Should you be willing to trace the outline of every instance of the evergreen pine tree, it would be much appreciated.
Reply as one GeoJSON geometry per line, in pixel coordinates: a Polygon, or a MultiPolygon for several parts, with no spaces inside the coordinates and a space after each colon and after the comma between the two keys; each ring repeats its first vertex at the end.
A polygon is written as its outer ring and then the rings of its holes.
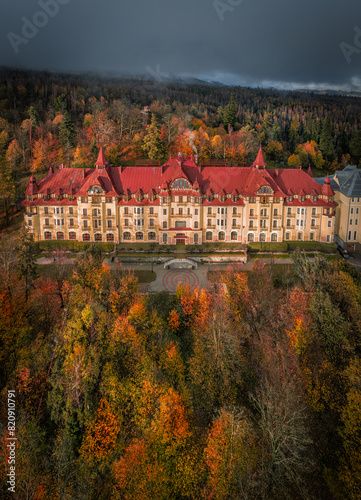
{"type": "Polygon", "coordinates": [[[326,162],[330,164],[335,158],[336,153],[333,139],[333,135],[332,126],[330,120],[326,119],[323,125],[322,130],[320,136],[320,149],[326,162]]]}
{"type": "Polygon", "coordinates": [[[25,223],[19,232],[18,239],[17,253],[18,263],[18,270],[19,276],[25,280],[25,296],[27,302],[30,287],[37,276],[37,266],[35,258],[37,253],[34,244],[33,234],[29,232],[29,231],[25,223]]]}

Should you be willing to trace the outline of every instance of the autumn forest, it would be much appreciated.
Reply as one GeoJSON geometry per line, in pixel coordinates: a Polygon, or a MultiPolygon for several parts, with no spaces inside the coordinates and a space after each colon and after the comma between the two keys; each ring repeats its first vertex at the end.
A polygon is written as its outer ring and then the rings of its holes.
{"type": "MultiPolygon", "coordinates": [[[[227,287],[195,290],[179,286],[176,293],[142,294],[135,273],[123,271],[121,264],[109,268],[99,247],[93,244],[75,258],[70,271],[63,250],[56,250],[51,274],[45,275],[36,262],[39,250],[25,227],[12,230],[13,214],[22,199],[31,172],[38,178],[52,166],[93,167],[100,145],[113,165],[130,165],[141,158],[162,162],[170,155],[199,153],[200,161],[226,158],[228,164],[251,165],[261,142],[269,165],[310,167],[319,175],[361,160],[361,102],[358,98],[205,85],[78,76],[3,69],[0,75],[0,193],[3,236],[0,242],[0,377],[2,402],[7,401],[8,389],[16,392],[16,493],[11,497],[20,500],[138,500],[361,499],[361,275],[344,260],[309,259],[304,252],[293,253],[293,264],[279,274],[274,266],[257,262],[250,273],[235,264],[214,280],[227,287]]],[[[7,408],[5,403],[0,406],[1,464],[0,498],[7,499],[7,408]]]]}

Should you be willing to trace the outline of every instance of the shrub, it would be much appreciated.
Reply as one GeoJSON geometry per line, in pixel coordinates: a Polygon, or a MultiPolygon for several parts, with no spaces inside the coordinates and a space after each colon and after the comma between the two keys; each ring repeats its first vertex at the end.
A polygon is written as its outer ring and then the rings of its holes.
{"type": "Polygon", "coordinates": [[[287,252],[290,245],[286,242],[253,242],[248,244],[248,248],[249,252],[262,252],[260,253],[269,252],[287,252]]]}

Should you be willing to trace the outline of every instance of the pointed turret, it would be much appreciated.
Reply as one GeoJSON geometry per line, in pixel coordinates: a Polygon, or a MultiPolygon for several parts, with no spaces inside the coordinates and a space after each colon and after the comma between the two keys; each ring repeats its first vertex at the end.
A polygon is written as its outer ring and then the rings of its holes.
{"type": "Polygon", "coordinates": [[[28,187],[25,193],[27,195],[34,195],[38,193],[38,186],[33,173],[30,178],[28,187]]]}
{"type": "Polygon", "coordinates": [[[108,161],[107,163],[104,152],[102,146],[99,151],[99,153],[97,161],[95,164],[97,167],[103,167],[103,168],[107,166],[108,165],[108,161]]]}
{"type": "Polygon", "coordinates": [[[313,178],[312,169],[311,171],[311,167],[310,163],[307,171],[307,173],[308,175],[313,178]]]}
{"type": "Polygon", "coordinates": [[[266,164],[263,155],[262,149],[262,145],[260,145],[259,151],[255,160],[253,164],[252,163],[252,167],[259,168],[265,168],[266,166],[266,164]]]}
{"type": "Polygon", "coordinates": [[[54,173],[53,167],[51,166],[50,166],[47,177],[51,177],[54,173]]]}
{"type": "Polygon", "coordinates": [[[322,194],[326,196],[334,196],[334,192],[331,186],[330,180],[328,174],[327,175],[325,179],[322,188],[322,194]]]}

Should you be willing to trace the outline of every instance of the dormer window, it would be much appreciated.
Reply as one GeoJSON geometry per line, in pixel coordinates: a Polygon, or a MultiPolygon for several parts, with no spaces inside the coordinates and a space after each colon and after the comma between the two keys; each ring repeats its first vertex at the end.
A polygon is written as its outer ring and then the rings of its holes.
{"type": "Polygon", "coordinates": [[[101,188],[99,187],[101,186],[92,186],[88,191],[88,192],[90,195],[97,194],[102,194],[103,192],[101,188]]]}
{"type": "Polygon", "coordinates": [[[301,198],[301,202],[304,202],[305,201],[305,197],[303,195],[301,198]]]}
{"type": "Polygon", "coordinates": [[[289,198],[289,202],[292,202],[293,201],[293,197],[291,195],[289,198]]]}
{"type": "Polygon", "coordinates": [[[272,189],[268,186],[263,186],[258,190],[258,194],[273,194],[273,193],[272,189]]]}
{"type": "Polygon", "coordinates": [[[190,186],[188,182],[184,179],[178,179],[173,183],[172,188],[175,189],[190,189],[190,186]]]}

